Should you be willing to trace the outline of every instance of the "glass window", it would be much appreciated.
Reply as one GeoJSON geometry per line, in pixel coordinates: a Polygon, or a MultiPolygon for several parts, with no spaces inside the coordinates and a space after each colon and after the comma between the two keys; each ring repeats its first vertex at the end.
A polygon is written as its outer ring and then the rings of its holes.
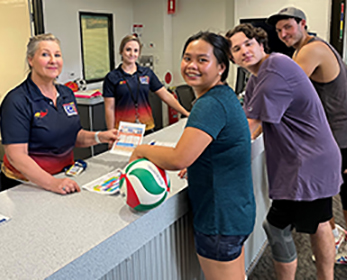
{"type": "Polygon", "coordinates": [[[113,34],[113,25],[112,14],[104,14],[85,12],[80,12],[81,47],[82,51],[83,75],[84,81],[85,79],[87,83],[96,82],[103,80],[107,73],[113,69],[114,69],[114,57],[113,34]]]}

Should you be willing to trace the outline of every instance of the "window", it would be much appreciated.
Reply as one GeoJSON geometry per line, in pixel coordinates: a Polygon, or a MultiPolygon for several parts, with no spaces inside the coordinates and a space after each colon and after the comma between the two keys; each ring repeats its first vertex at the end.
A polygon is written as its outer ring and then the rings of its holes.
{"type": "Polygon", "coordinates": [[[80,12],[81,51],[82,57],[83,78],[88,83],[97,82],[102,81],[108,72],[114,69],[114,58],[113,21],[112,14],[107,14],[84,12],[80,12]]]}

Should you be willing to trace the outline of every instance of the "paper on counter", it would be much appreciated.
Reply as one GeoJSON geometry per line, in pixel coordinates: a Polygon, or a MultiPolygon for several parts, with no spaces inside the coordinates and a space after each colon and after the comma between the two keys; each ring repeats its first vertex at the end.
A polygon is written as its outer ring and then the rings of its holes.
{"type": "Polygon", "coordinates": [[[176,145],[176,143],[174,142],[166,142],[153,140],[149,142],[148,145],[162,146],[167,147],[175,147],[176,145]]]}
{"type": "Polygon", "coordinates": [[[107,174],[102,176],[95,180],[82,186],[82,188],[92,192],[95,192],[101,194],[106,194],[111,195],[119,192],[119,184],[120,176],[123,172],[119,169],[117,169],[107,174]]]}

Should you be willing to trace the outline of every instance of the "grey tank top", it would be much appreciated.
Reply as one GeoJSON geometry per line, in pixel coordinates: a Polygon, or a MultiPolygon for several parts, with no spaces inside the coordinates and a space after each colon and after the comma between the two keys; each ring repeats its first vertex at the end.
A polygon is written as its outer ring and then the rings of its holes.
{"type": "Polygon", "coordinates": [[[337,141],[339,148],[347,148],[347,71],[346,66],[339,54],[331,45],[318,37],[313,37],[308,43],[315,41],[320,41],[326,44],[332,51],[336,57],[340,66],[340,72],[336,78],[332,81],[327,83],[322,83],[311,80],[322,102],[327,118],[335,139],[337,141]]]}

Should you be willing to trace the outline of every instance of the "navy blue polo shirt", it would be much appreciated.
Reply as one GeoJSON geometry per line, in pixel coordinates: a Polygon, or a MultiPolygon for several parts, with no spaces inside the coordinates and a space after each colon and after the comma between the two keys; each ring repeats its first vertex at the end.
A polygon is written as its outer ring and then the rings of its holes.
{"type": "Polygon", "coordinates": [[[149,91],[155,92],[164,86],[162,84],[152,70],[146,67],[142,67],[137,64],[137,70],[133,75],[124,72],[120,65],[118,68],[113,70],[106,75],[103,86],[103,96],[108,97],[115,98],[115,126],[117,129],[120,121],[135,122],[136,118],[135,102],[137,99],[138,107],[138,117],[140,122],[146,125],[146,130],[154,128],[154,122],[148,96],[149,91]],[[131,91],[128,90],[130,86],[131,91]]]}
{"type": "MultiPolygon", "coordinates": [[[[51,174],[59,173],[66,166],[73,163],[73,148],[75,145],[77,135],[81,128],[80,119],[77,110],[76,101],[73,92],[65,86],[61,85],[55,85],[59,94],[56,107],[51,99],[44,96],[36,85],[31,79],[29,74],[28,78],[21,84],[7,94],[0,107],[0,121],[2,140],[2,144],[12,144],[27,143],[29,156],[33,158],[39,166],[51,174]]],[[[9,178],[25,179],[8,161],[5,155],[2,169],[9,178]]]]}

